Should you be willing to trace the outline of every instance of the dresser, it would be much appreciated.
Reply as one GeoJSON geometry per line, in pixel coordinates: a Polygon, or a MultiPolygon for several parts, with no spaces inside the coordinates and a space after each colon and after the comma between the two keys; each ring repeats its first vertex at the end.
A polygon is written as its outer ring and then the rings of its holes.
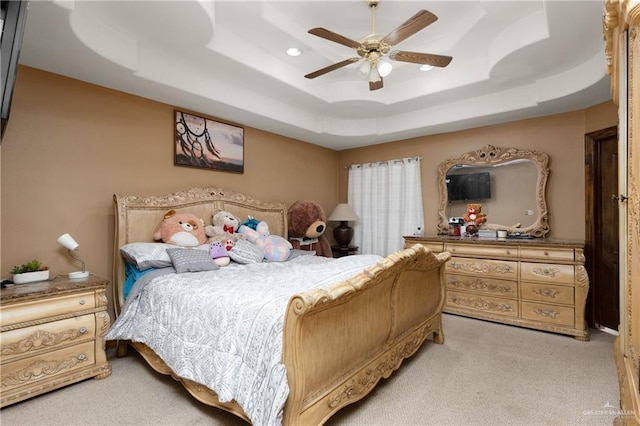
{"type": "Polygon", "coordinates": [[[99,379],[108,377],[111,373],[111,366],[107,361],[103,337],[111,324],[107,309],[106,289],[108,280],[93,276],[83,279],[69,279],[65,276],[49,281],[16,285],[1,289],[0,326],[1,407],[6,406],[43,393],[92,377],[99,379]]]}
{"type": "Polygon", "coordinates": [[[529,328],[570,335],[579,340],[589,341],[589,331],[585,319],[585,306],[590,282],[584,266],[584,243],[543,239],[513,239],[453,237],[446,236],[422,237],[406,236],[405,247],[420,243],[435,252],[449,251],[453,256],[445,268],[446,294],[444,312],[529,328]]]}

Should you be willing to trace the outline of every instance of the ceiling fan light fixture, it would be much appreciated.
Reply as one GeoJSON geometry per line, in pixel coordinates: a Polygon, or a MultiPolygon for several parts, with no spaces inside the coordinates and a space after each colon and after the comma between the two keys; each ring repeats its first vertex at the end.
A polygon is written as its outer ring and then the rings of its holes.
{"type": "Polygon", "coordinates": [[[300,49],[293,47],[292,48],[288,48],[286,51],[287,55],[294,57],[301,55],[301,53],[302,53],[300,49]]]}
{"type": "Polygon", "coordinates": [[[387,58],[383,57],[377,61],[377,63],[376,67],[380,77],[385,77],[389,75],[393,68],[391,63],[387,58]]]}
{"type": "Polygon", "coordinates": [[[368,76],[371,69],[371,65],[369,61],[368,60],[364,60],[357,68],[357,72],[364,77],[368,76]]]}
{"type": "Polygon", "coordinates": [[[432,65],[431,65],[424,64],[419,67],[419,70],[425,72],[423,71],[428,71],[434,68],[432,65]]]}
{"type": "Polygon", "coordinates": [[[372,66],[369,75],[369,81],[373,83],[380,81],[381,81],[381,76],[379,72],[378,71],[377,67],[374,66],[373,68],[372,66]]]}

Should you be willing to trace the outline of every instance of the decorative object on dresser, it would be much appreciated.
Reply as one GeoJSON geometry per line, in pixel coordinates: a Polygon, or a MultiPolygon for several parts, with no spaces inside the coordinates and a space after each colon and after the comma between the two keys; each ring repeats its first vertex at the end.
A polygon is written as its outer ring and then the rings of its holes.
{"type": "Polygon", "coordinates": [[[463,216],[468,213],[468,203],[477,203],[477,200],[450,198],[448,184],[456,176],[476,176],[488,174],[491,186],[490,199],[482,199],[482,211],[492,220],[476,224],[484,229],[500,230],[538,237],[545,236],[549,231],[546,197],[546,185],[549,173],[548,165],[549,159],[547,153],[487,145],[477,150],[465,153],[458,157],[443,162],[438,166],[440,202],[438,222],[438,233],[443,235],[449,232],[449,218],[463,216]]]}
{"type": "Polygon", "coordinates": [[[451,313],[508,324],[574,336],[578,340],[589,341],[589,331],[585,319],[585,308],[589,285],[589,280],[584,264],[584,243],[541,239],[512,240],[487,238],[480,240],[445,236],[421,237],[405,236],[405,247],[420,243],[435,252],[450,252],[453,257],[444,270],[447,290],[444,312],[451,313]]]}
{"type": "Polygon", "coordinates": [[[103,337],[110,326],[110,319],[107,310],[106,288],[109,281],[95,276],[73,280],[60,276],[50,281],[17,285],[1,289],[0,323],[1,407],[6,406],[88,378],[104,379],[111,374],[111,366],[107,361],[103,337]]]}
{"type": "Polygon", "coordinates": [[[43,266],[36,258],[30,261],[21,265],[16,265],[12,268],[11,272],[13,276],[13,283],[16,284],[48,280],[49,278],[49,269],[47,266],[43,266]]]}
{"type": "Polygon", "coordinates": [[[360,218],[349,204],[345,203],[339,203],[336,207],[327,220],[329,221],[340,222],[340,225],[334,228],[333,233],[334,238],[340,248],[344,249],[348,248],[354,233],[353,228],[348,225],[348,221],[358,221],[360,218]]]}
{"type": "Polygon", "coordinates": [[[89,272],[85,268],[85,262],[76,255],[73,252],[79,249],[79,245],[69,233],[65,233],[58,238],[57,242],[68,250],[69,255],[74,259],[81,262],[82,266],[82,270],[80,271],[70,272],[68,275],[70,279],[85,278],[89,277],[89,272]]]}

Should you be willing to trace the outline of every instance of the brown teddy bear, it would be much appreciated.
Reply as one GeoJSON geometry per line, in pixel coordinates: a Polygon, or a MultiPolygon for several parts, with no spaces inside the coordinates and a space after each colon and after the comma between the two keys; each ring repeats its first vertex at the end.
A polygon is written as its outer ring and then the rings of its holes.
{"type": "Polygon", "coordinates": [[[295,249],[315,251],[317,256],[333,257],[329,242],[323,233],[327,230],[326,220],[326,216],[323,209],[318,203],[307,200],[299,200],[289,207],[288,212],[288,227],[289,241],[295,249]]]}
{"type": "Polygon", "coordinates": [[[165,215],[158,229],[153,236],[154,240],[183,247],[194,247],[207,243],[207,237],[205,234],[205,225],[203,220],[190,213],[178,213],[174,210],[170,210],[165,215]]]}
{"type": "Polygon", "coordinates": [[[468,203],[467,206],[467,213],[463,217],[465,223],[474,223],[479,226],[486,222],[486,214],[481,212],[481,204],[473,203],[468,203]]]}

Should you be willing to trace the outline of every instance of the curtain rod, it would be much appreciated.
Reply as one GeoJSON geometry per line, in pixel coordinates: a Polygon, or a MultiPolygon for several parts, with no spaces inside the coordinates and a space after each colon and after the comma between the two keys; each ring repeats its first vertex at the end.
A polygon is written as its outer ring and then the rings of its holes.
{"type": "Polygon", "coordinates": [[[359,164],[353,164],[346,166],[344,166],[345,169],[349,169],[353,167],[355,167],[355,168],[364,166],[369,165],[383,165],[393,163],[401,163],[405,161],[421,161],[421,157],[419,156],[415,156],[417,157],[410,157],[399,159],[395,159],[383,161],[375,162],[371,162],[359,164]]]}

